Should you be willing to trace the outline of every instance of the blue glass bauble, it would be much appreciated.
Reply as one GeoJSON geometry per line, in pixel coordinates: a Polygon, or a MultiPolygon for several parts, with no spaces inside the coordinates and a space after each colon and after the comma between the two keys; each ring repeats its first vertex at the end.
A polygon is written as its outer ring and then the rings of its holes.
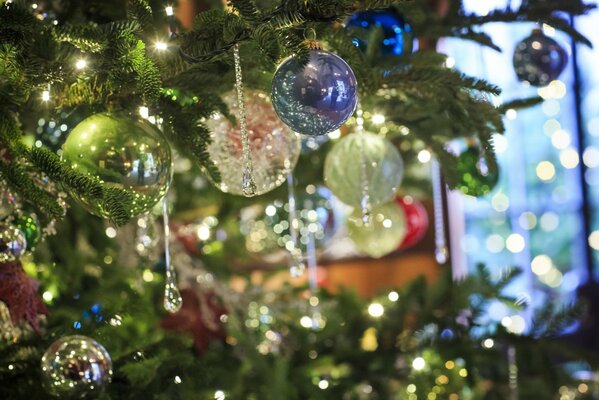
{"type": "Polygon", "coordinates": [[[308,64],[302,66],[296,58],[289,58],[279,66],[274,76],[272,86],[272,102],[276,112],[281,120],[293,130],[304,135],[317,136],[326,134],[341,127],[353,113],[357,104],[357,84],[355,76],[349,65],[340,57],[332,53],[321,50],[311,50],[308,64]]]}
{"type": "Polygon", "coordinates": [[[375,27],[381,29],[383,34],[383,39],[380,45],[381,54],[386,55],[399,55],[412,53],[416,44],[412,26],[404,21],[404,20],[397,12],[391,9],[385,10],[372,10],[356,12],[346,20],[345,25],[350,31],[357,33],[360,31],[355,28],[361,28],[365,30],[364,34],[354,37],[353,41],[356,46],[365,52],[367,47],[368,36],[375,27]]]}
{"type": "Polygon", "coordinates": [[[565,68],[568,61],[568,55],[562,46],[553,39],[547,36],[539,29],[535,29],[530,36],[526,38],[517,45],[513,59],[513,63],[515,71],[519,80],[528,82],[533,86],[546,86],[552,81],[558,78],[565,68]]]}

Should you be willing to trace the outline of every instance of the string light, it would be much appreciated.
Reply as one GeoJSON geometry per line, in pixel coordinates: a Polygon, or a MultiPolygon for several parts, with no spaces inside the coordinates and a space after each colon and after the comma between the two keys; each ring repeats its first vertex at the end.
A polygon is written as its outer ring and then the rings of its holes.
{"type": "Polygon", "coordinates": [[[78,70],[82,70],[86,68],[87,66],[87,61],[84,59],[79,59],[76,63],[75,65],[78,70]]]}
{"type": "Polygon", "coordinates": [[[154,45],[155,48],[160,51],[164,51],[167,50],[168,46],[166,42],[161,41],[157,41],[154,45]]]}
{"type": "Polygon", "coordinates": [[[44,90],[42,93],[42,101],[46,102],[50,100],[50,91],[48,90],[44,90]]]}
{"type": "Polygon", "coordinates": [[[426,364],[425,360],[421,357],[418,357],[414,359],[412,363],[412,367],[417,371],[423,370],[425,368],[426,364]]]}
{"type": "Polygon", "coordinates": [[[149,118],[149,111],[148,107],[143,106],[139,108],[139,113],[142,118],[147,119],[149,118]]]}
{"type": "Polygon", "coordinates": [[[369,305],[368,309],[368,313],[373,317],[377,318],[381,317],[384,313],[384,308],[381,304],[377,303],[373,303],[369,305]]]}
{"type": "Polygon", "coordinates": [[[174,14],[174,10],[172,6],[168,6],[165,8],[165,12],[167,16],[173,16],[174,14]]]}
{"type": "Polygon", "coordinates": [[[382,124],[385,122],[385,116],[381,114],[374,114],[372,117],[372,122],[377,125],[382,124]]]}

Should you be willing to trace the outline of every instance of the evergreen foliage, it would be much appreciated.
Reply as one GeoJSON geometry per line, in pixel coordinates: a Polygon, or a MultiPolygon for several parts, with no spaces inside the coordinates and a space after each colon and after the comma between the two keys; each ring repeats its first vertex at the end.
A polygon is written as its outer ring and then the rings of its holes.
{"type": "MultiPolygon", "coordinates": [[[[491,135],[504,132],[503,111],[537,105],[540,98],[516,99],[497,107],[493,101],[501,88],[447,67],[445,55],[435,52],[430,43],[439,37],[457,37],[500,50],[479,27],[490,22],[544,22],[569,34],[575,42],[591,44],[562,17],[582,15],[595,7],[580,0],[523,0],[518,7],[492,11],[484,16],[467,14],[460,0],[451,0],[446,13],[440,13],[434,2],[419,0],[232,0],[226,7],[216,0],[213,8],[196,16],[192,29],[186,30],[165,13],[162,1],[104,1],[67,0],[39,2],[53,18],[38,19],[29,1],[0,1],[0,174],[3,181],[45,220],[64,219],[57,228],[61,237],[48,237],[25,267],[54,298],[43,336],[25,335],[12,343],[0,339],[0,399],[47,399],[39,378],[39,359],[50,343],[63,335],[76,333],[94,336],[110,351],[115,367],[115,378],[102,399],[209,399],[220,389],[233,399],[361,399],[367,388],[375,399],[409,398],[406,382],[414,382],[417,398],[424,398],[434,389],[441,370],[449,382],[436,399],[451,399],[450,394],[468,389],[473,399],[508,399],[506,348],[515,347],[522,368],[522,380],[531,383],[520,393],[522,399],[548,399],[572,380],[561,360],[583,360],[590,369],[599,361],[555,336],[581,314],[578,307],[557,310],[549,307],[540,311],[529,336],[517,336],[498,324],[477,325],[487,306],[497,299],[516,310],[515,300],[501,294],[519,272],[514,269],[496,278],[481,266],[479,273],[457,284],[445,275],[434,286],[421,279],[398,291],[400,302],[391,302],[383,293],[374,300],[385,306],[385,316],[375,320],[365,312],[369,304],[351,292],[320,293],[320,308],[328,320],[324,329],[312,331],[298,323],[308,312],[302,288],[288,287],[272,295],[250,284],[242,296],[216,284],[206,289],[216,292],[227,311],[226,339],[212,341],[201,355],[194,354],[190,337],[158,328],[165,315],[159,306],[163,292],[162,268],[141,257],[131,261],[131,225],[122,228],[123,248],[105,235],[107,225],[74,206],[65,214],[62,200],[43,184],[47,178],[71,194],[97,199],[117,227],[130,221],[132,196],[72,169],[50,148],[29,143],[39,116],[65,112],[86,115],[111,109],[137,114],[141,105],[149,108],[180,157],[191,162],[190,172],[175,174],[176,211],[186,210],[195,217],[209,207],[224,224],[237,224],[240,207],[281,197],[283,188],[254,200],[231,196],[197,183],[199,173],[219,182],[219,174],[207,151],[211,135],[203,121],[217,111],[233,119],[220,97],[233,88],[232,48],[239,43],[246,86],[269,92],[276,65],[290,55],[305,60],[314,41],[343,57],[357,74],[362,108],[384,113],[387,136],[400,150],[407,165],[412,165],[420,148],[429,148],[440,161],[447,184],[454,187],[458,177],[456,157],[446,150],[446,143],[459,137],[479,141],[489,170],[497,170],[491,135]],[[350,34],[341,23],[355,11],[394,7],[411,23],[423,45],[419,51],[388,59],[374,45],[363,54],[352,41],[357,33],[350,34]],[[275,320],[249,328],[248,310],[256,304],[268,306],[275,320]],[[264,338],[266,332],[285,333],[275,349],[264,338]],[[428,366],[419,372],[409,367],[416,357],[423,357],[428,366]],[[483,339],[494,339],[493,348],[480,347],[483,339]],[[317,386],[322,379],[330,384],[326,391],[317,386]],[[154,46],[159,41],[168,44],[165,51],[154,46]],[[88,63],[84,70],[75,65],[82,59],[88,63]],[[42,102],[42,92],[49,90],[50,99],[42,102]],[[448,370],[447,360],[461,367],[448,370]]],[[[213,276],[230,278],[240,258],[248,258],[238,242],[224,244],[203,259],[213,276]]],[[[325,143],[319,150],[300,156],[298,179],[300,185],[322,183],[322,164],[331,143],[325,143]]],[[[421,174],[408,172],[403,185],[416,191],[425,190],[421,174]]],[[[368,33],[370,42],[380,39],[380,29],[368,33]]]]}

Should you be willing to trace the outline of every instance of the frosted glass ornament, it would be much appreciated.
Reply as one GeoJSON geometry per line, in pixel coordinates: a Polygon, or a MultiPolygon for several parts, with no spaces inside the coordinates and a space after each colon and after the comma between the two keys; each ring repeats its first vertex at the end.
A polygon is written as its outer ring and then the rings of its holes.
{"type": "Polygon", "coordinates": [[[365,193],[369,198],[369,203],[371,207],[387,202],[394,198],[396,192],[402,180],[404,170],[402,158],[393,144],[380,136],[369,132],[361,132],[348,135],[335,144],[326,157],[324,168],[324,180],[326,185],[338,199],[344,203],[353,207],[362,207],[365,193]]]}

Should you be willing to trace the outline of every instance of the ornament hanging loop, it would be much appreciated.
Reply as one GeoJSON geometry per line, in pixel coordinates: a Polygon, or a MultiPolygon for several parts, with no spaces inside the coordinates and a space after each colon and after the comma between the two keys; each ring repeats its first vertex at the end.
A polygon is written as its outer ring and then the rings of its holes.
{"type": "Polygon", "coordinates": [[[239,45],[237,44],[233,47],[235,70],[235,86],[237,94],[241,135],[243,157],[242,186],[243,194],[247,197],[255,196],[257,188],[253,176],[253,164],[250,152],[250,147],[247,126],[247,118],[243,88],[243,84],[239,50],[239,45]]]}

